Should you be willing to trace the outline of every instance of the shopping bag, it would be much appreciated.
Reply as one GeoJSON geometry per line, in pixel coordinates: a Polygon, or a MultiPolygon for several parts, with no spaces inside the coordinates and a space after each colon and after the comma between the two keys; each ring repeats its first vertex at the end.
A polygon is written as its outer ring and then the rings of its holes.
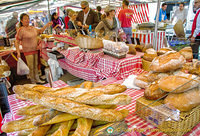
{"type": "Polygon", "coordinates": [[[173,28],[175,32],[177,37],[180,38],[185,38],[185,34],[184,30],[183,23],[181,20],[177,20],[179,21],[175,24],[173,28]]]}
{"type": "Polygon", "coordinates": [[[20,75],[25,75],[29,74],[29,68],[28,67],[21,58],[19,58],[17,64],[17,74],[20,75]]]}

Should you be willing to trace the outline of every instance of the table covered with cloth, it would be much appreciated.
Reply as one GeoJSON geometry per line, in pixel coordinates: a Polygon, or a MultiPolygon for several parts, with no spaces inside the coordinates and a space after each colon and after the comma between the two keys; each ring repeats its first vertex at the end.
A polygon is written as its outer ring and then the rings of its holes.
{"type": "Polygon", "coordinates": [[[83,79],[92,81],[96,82],[105,78],[114,77],[117,79],[123,79],[127,77],[129,75],[133,73],[134,69],[142,68],[140,67],[142,66],[141,59],[142,53],[137,52],[137,55],[133,55],[127,54],[126,58],[120,59],[114,58],[108,55],[105,55],[101,49],[90,51],[85,52],[80,50],[77,46],[73,48],[69,48],[68,50],[64,50],[60,51],[66,58],[64,59],[60,59],[59,62],[60,66],[64,69],[65,69],[73,75],[83,79]]]}
{"type": "MultiPolygon", "coordinates": [[[[123,106],[119,106],[118,105],[117,110],[124,109],[128,109],[130,113],[129,114],[127,118],[125,119],[127,123],[130,130],[130,132],[127,133],[122,136],[141,136],[140,132],[141,133],[148,136],[167,136],[167,135],[159,131],[152,131],[155,129],[157,130],[154,126],[144,120],[135,114],[133,113],[135,112],[136,100],[137,99],[142,96],[143,96],[143,91],[145,90],[140,90],[128,89],[123,93],[127,94],[132,97],[132,103],[128,105],[123,106]],[[133,131],[132,132],[131,130],[135,130],[133,131]]],[[[13,120],[17,120],[22,118],[21,116],[17,116],[16,113],[17,110],[23,107],[34,104],[34,103],[28,101],[24,101],[18,100],[15,98],[15,94],[13,95],[8,96],[8,100],[10,105],[10,113],[8,113],[6,114],[2,123],[5,123],[13,120]]],[[[184,135],[185,136],[199,136],[200,134],[200,123],[195,127],[194,127],[192,131],[184,135]]],[[[100,83],[104,85],[115,83],[120,83],[120,84],[124,81],[122,80],[118,80],[115,78],[108,78],[110,79],[102,80],[100,83]]],[[[55,88],[63,87],[67,86],[67,84],[60,80],[55,82],[53,84],[55,88]]],[[[15,133],[9,133],[8,136],[17,136],[17,132],[13,132],[15,133]]],[[[135,71],[135,74],[138,74],[142,72],[142,70],[139,70],[135,71]]]]}

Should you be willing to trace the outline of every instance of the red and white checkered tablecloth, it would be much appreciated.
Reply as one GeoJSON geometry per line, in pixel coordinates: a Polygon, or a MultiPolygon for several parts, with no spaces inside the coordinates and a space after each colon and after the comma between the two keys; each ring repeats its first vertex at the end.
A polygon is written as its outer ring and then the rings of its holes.
{"type": "MultiPolygon", "coordinates": [[[[139,32],[133,32],[133,37],[135,38],[139,38],[140,42],[140,43],[147,44],[153,44],[153,42],[154,32],[147,33],[139,32]]],[[[165,47],[163,46],[165,35],[165,31],[158,31],[157,36],[157,40],[158,38],[157,43],[157,50],[160,50],[158,49],[165,47]]]]}
{"type": "MultiPolygon", "coordinates": [[[[61,53],[67,58],[65,59],[59,60],[59,63],[62,68],[67,70],[73,75],[83,79],[92,81],[96,82],[100,80],[105,78],[114,77],[118,79],[123,79],[134,72],[134,68],[135,69],[141,68],[142,65],[141,60],[142,53],[137,52],[137,55],[130,55],[128,54],[126,58],[121,59],[117,59],[107,55],[102,55],[101,52],[94,55],[90,52],[86,55],[89,56],[94,56],[92,57],[86,57],[84,61],[78,63],[74,63],[74,59],[76,58],[76,54],[79,54],[79,49],[77,48],[73,48],[69,50],[71,51],[61,51],[61,53]],[[87,61],[93,62],[96,57],[95,64],[93,65],[85,65],[89,63],[87,61]],[[89,61],[88,58],[92,58],[89,61]]],[[[81,54],[84,53],[85,52],[81,52],[81,54]]]]}
{"type": "MultiPolygon", "coordinates": [[[[135,109],[136,101],[139,97],[143,96],[143,90],[139,90],[127,89],[128,90],[123,93],[127,94],[132,97],[132,103],[128,105],[122,106],[118,106],[117,110],[123,109],[127,109],[130,111],[129,116],[125,119],[127,123],[129,128],[136,128],[132,130],[135,130],[141,132],[146,135],[149,136],[167,136],[167,135],[161,132],[155,131],[151,131],[156,128],[155,127],[138,116],[134,114],[135,109]]],[[[11,99],[13,103],[10,103],[10,106],[13,107],[10,113],[7,113],[4,118],[3,123],[5,123],[14,120],[13,117],[12,113],[16,113],[12,111],[13,109],[17,110],[17,109],[21,108],[26,105],[28,105],[27,103],[29,102],[25,101],[21,101],[21,105],[17,104],[14,104],[14,100],[15,101],[16,101],[15,103],[19,103],[19,100],[15,99],[11,99]],[[23,106],[21,106],[22,104],[23,106]]],[[[185,136],[199,136],[200,134],[200,123],[195,127],[194,127],[192,131],[184,135],[185,136]]],[[[109,78],[100,82],[101,83],[105,85],[113,83],[121,83],[124,81],[122,80],[117,80],[114,78],[109,78]]],[[[59,81],[54,82],[54,87],[64,87],[68,85],[64,83],[65,82],[59,80],[59,81]]],[[[132,132],[124,134],[124,136],[142,136],[138,133],[134,132],[132,132]]],[[[17,132],[13,133],[9,133],[8,136],[17,136],[17,132]]],[[[10,95],[12,96],[7,96],[10,98],[15,98],[15,95],[10,95]]],[[[137,70],[136,73],[137,74],[143,71],[141,70],[137,70]]],[[[10,99],[9,100],[10,102],[10,99]]]]}
{"type": "Polygon", "coordinates": [[[61,53],[70,61],[74,63],[78,64],[83,67],[87,67],[90,68],[94,66],[95,66],[96,62],[97,64],[99,60],[104,54],[102,50],[103,49],[98,49],[91,51],[89,50],[86,52],[80,50],[79,47],[76,47],[72,48],[68,48],[68,50],[61,50],[60,53],[61,53]]]}

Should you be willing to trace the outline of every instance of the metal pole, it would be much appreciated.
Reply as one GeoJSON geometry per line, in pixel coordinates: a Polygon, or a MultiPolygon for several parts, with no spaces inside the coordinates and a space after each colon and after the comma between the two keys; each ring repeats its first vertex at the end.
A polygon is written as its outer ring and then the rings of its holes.
{"type": "Polygon", "coordinates": [[[110,0],[109,1],[109,6],[110,4],[110,0]]]}
{"type": "Polygon", "coordinates": [[[157,51],[157,31],[159,18],[160,10],[160,6],[161,0],[158,0],[157,5],[157,10],[156,17],[155,28],[153,42],[153,46],[156,51],[157,51]]]}
{"type": "MultiPolygon", "coordinates": [[[[47,0],[48,4],[48,15],[49,21],[51,21],[50,8],[49,0],[47,0]]],[[[48,32],[50,32],[52,35],[52,28],[50,26],[48,32]]]]}

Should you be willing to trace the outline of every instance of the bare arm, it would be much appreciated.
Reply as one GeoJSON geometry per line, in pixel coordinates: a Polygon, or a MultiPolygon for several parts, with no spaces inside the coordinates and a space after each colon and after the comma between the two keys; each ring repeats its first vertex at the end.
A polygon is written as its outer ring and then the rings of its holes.
{"type": "Polygon", "coordinates": [[[43,28],[39,29],[38,30],[39,33],[37,34],[39,34],[43,33],[46,28],[53,24],[52,22],[48,22],[43,28]]]}
{"type": "Polygon", "coordinates": [[[17,53],[17,58],[20,58],[21,57],[20,52],[19,45],[20,41],[16,39],[15,44],[16,49],[17,53]]]}

